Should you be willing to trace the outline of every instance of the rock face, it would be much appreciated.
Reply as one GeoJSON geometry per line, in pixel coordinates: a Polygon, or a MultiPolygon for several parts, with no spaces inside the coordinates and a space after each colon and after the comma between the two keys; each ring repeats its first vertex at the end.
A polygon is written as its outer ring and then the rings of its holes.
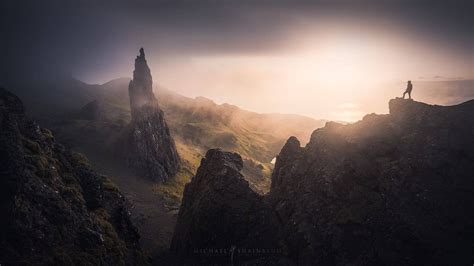
{"type": "Polygon", "coordinates": [[[135,60],[135,68],[133,74],[133,78],[130,82],[129,87],[129,91],[130,103],[132,114],[132,119],[140,115],[137,111],[142,107],[146,105],[156,105],[156,99],[152,87],[153,83],[151,73],[146,61],[144,51],[141,47],[140,53],[135,60]]]}
{"type": "Polygon", "coordinates": [[[159,107],[158,102],[155,97],[152,90],[152,77],[145,58],[143,48],[140,48],[140,54],[135,60],[135,69],[133,75],[133,79],[129,85],[129,91],[132,120],[125,132],[124,138],[118,145],[122,146],[128,165],[132,167],[137,173],[152,180],[162,182],[175,175],[179,168],[179,157],[176,149],[175,144],[165,120],[163,111],[159,107]]]}
{"type": "Polygon", "coordinates": [[[259,249],[263,253],[263,257],[273,257],[280,255],[281,251],[278,247],[276,236],[277,230],[275,217],[267,204],[263,201],[263,197],[251,190],[248,183],[240,173],[243,166],[242,158],[236,153],[224,152],[218,149],[211,149],[207,153],[200,166],[195,177],[186,186],[171,247],[173,253],[182,257],[198,259],[202,262],[216,262],[227,263],[231,262],[231,256],[234,262],[256,258],[253,250],[259,249]]]}
{"type": "MultiPolygon", "coordinates": [[[[330,122],[323,128],[314,131],[308,144],[302,148],[296,138],[290,138],[277,158],[270,193],[263,199],[276,214],[278,227],[278,242],[288,258],[295,263],[303,265],[375,265],[466,264],[474,260],[472,253],[474,238],[474,174],[474,100],[455,106],[434,106],[409,100],[395,99],[389,102],[390,115],[366,115],[363,120],[347,126],[330,122]]],[[[193,222],[193,228],[200,228],[209,223],[209,219],[203,218],[193,222]]],[[[217,190],[206,194],[210,199],[223,192],[217,190]]],[[[190,217],[179,216],[177,224],[184,224],[180,219],[190,220],[190,217]]],[[[260,231],[260,227],[248,224],[254,232],[260,231]]],[[[186,234],[186,239],[193,239],[192,234],[186,234]]],[[[189,195],[185,193],[183,201],[186,202],[189,195]]],[[[184,229],[177,227],[176,235],[184,229]]],[[[215,234],[211,229],[207,236],[215,234]]]]}
{"type": "Polygon", "coordinates": [[[92,171],[87,163],[87,159],[81,155],[67,150],[55,141],[50,131],[42,128],[25,117],[23,104],[16,96],[0,88],[0,207],[2,212],[0,242],[0,262],[10,265],[36,264],[47,265],[81,265],[85,264],[104,265],[137,264],[146,263],[138,245],[139,236],[130,219],[126,199],[109,179],[92,171]]]}

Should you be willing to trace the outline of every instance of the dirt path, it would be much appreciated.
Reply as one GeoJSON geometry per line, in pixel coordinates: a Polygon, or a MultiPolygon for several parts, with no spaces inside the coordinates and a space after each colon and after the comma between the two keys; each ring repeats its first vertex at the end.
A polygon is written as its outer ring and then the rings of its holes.
{"type": "Polygon", "coordinates": [[[163,199],[151,191],[154,183],[131,173],[126,167],[119,165],[111,160],[107,160],[96,155],[85,152],[89,159],[94,169],[103,174],[107,175],[120,189],[131,203],[132,220],[137,227],[141,237],[140,241],[143,251],[153,258],[158,256],[162,256],[168,251],[171,241],[177,217],[177,211],[170,211],[165,208],[163,199]]]}

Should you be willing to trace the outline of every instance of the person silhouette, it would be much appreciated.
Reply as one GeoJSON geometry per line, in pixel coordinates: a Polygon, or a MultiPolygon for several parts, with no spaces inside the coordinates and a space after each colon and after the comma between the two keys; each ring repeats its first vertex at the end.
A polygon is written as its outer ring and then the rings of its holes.
{"type": "Polygon", "coordinates": [[[411,91],[412,93],[413,86],[410,80],[407,83],[407,87],[404,93],[403,94],[403,99],[405,99],[405,96],[408,92],[409,99],[411,99],[411,91]]]}

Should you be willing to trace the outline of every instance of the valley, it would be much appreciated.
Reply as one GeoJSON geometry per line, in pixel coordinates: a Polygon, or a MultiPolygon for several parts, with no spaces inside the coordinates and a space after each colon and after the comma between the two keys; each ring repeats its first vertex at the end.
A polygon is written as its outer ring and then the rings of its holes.
{"type": "Polygon", "coordinates": [[[151,257],[159,257],[166,253],[170,244],[184,188],[194,175],[204,155],[208,149],[220,147],[241,154],[244,161],[243,172],[252,189],[262,195],[269,191],[271,182],[270,178],[273,168],[272,159],[276,156],[288,137],[294,135],[306,142],[313,130],[324,125],[326,121],[290,114],[260,114],[244,110],[229,104],[219,105],[203,97],[192,99],[159,87],[155,87],[155,94],[164,113],[181,160],[180,167],[176,175],[163,183],[152,182],[138,175],[122,164],[116,149],[117,143],[131,118],[128,91],[129,78],[120,78],[101,85],[89,85],[73,79],[64,79],[60,82],[46,85],[49,89],[47,95],[24,94],[19,90],[15,91],[24,98],[27,112],[38,121],[40,125],[51,129],[57,140],[74,150],[85,154],[95,170],[108,176],[120,188],[132,205],[132,218],[142,237],[140,241],[144,251],[151,257]],[[59,100],[65,98],[69,100],[66,105],[59,100]]]}

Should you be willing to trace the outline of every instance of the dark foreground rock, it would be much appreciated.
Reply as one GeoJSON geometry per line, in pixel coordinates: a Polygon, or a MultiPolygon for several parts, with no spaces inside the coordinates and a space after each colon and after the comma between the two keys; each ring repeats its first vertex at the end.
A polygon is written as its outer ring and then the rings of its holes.
{"type": "Polygon", "coordinates": [[[262,263],[272,260],[278,260],[283,252],[280,248],[276,236],[277,231],[276,220],[269,206],[263,201],[263,197],[251,190],[248,183],[240,173],[243,166],[242,158],[238,154],[226,152],[217,149],[213,149],[208,151],[199,168],[195,177],[186,186],[171,247],[172,253],[182,258],[195,259],[201,262],[215,262],[226,263],[251,261],[260,258],[262,263]]]}
{"type": "MultiPolygon", "coordinates": [[[[278,232],[273,237],[285,256],[295,263],[302,265],[461,265],[473,262],[474,222],[474,100],[455,106],[434,106],[409,100],[395,99],[389,102],[390,111],[388,115],[368,115],[357,123],[345,125],[329,122],[324,128],[314,131],[308,144],[302,148],[296,138],[290,138],[277,158],[272,178],[271,192],[261,200],[266,203],[249,212],[249,219],[257,219],[262,211],[276,214],[268,216],[266,224],[277,224],[278,232]]],[[[219,237],[230,236],[236,238],[230,233],[246,227],[243,237],[267,230],[267,226],[242,220],[221,231],[226,217],[240,216],[241,212],[228,208],[208,217],[200,213],[202,206],[194,195],[217,200],[208,206],[224,204],[230,206],[248,201],[253,202],[252,196],[246,196],[246,188],[238,189],[231,185],[221,189],[209,189],[209,185],[196,185],[200,183],[211,184],[217,172],[222,179],[236,179],[236,170],[225,170],[227,161],[206,159],[184,195],[175,235],[180,243],[188,242],[190,246],[174,245],[174,253],[201,246],[201,239],[207,239],[208,247],[219,242],[219,237]],[[211,172],[203,169],[216,169],[211,172]]],[[[258,239],[251,243],[256,246],[266,243],[258,239]]],[[[244,243],[250,238],[238,240],[244,243]]]]}
{"type": "Polygon", "coordinates": [[[389,102],[390,115],[367,115],[362,121],[346,126],[330,122],[325,127],[314,132],[308,145],[301,149],[291,138],[278,157],[272,179],[276,183],[272,188],[269,198],[282,221],[281,232],[295,260],[305,263],[312,261],[322,264],[389,264],[393,265],[448,264],[465,264],[474,259],[471,250],[474,242],[474,177],[474,101],[450,107],[434,106],[409,100],[395,99],[389,102]]]}
{"type": "Polygon", "coordinates": [[[87,159],[79,154],[71,152],[55,141],[50,131],[39,126],[25,117],[23,104],[16,96],[0,88],[0,209],[2,216],[0,227],[0,263],[7,265],[29,264],[60,265],[133,265],[146,263],[138,245],[139,235],[131,222],[126,200],[115,185],[108,179],[92,171],[87,163],[87,159]]]}
{"type": "Polygon", "coordinates": [[[152,180],[162,182],[175,175],[179,168],[179,157],[176,149],[175,144],[165,120],[163,111],[160,108],[152,90],[152,77],[146,61],[143,49],[140,49],[140,54],[135,60],[135,69],[133,75],[133,79],[129,85],[129,92],[132,120],[124,132],[123,136],[117,144],[128,164],[138,174],[152,180]]]}

